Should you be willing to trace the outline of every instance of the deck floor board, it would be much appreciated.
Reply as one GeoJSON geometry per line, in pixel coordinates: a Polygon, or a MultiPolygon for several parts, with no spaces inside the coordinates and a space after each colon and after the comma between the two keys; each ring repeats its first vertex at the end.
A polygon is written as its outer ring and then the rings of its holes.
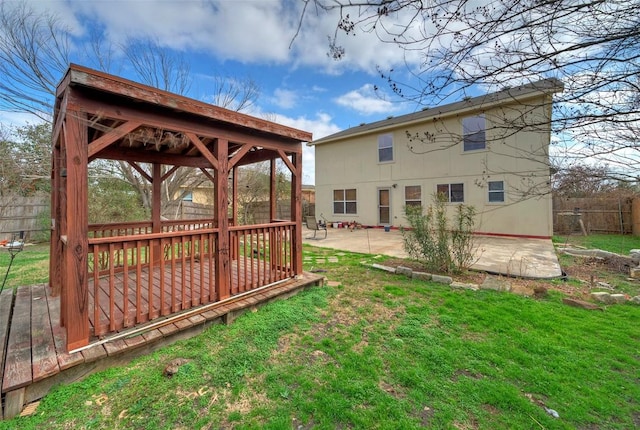
{"type": "Polygon", "coordinates": [[[41,380],[60,371],[58,362],[47,301],[44,285],[36,285],[32,287],[31,337],[32,359],[32,373],[34,382],[41,380]]]}
{"type": "Polygon", "coordinates": [[[2,393],[4,393],[23,387],[32,383],[32,360],[31,337],[31,291],[30,287],[19,287],[16,293],[13,314],[10,328],[7,347],[2,386],[2,393]]]}

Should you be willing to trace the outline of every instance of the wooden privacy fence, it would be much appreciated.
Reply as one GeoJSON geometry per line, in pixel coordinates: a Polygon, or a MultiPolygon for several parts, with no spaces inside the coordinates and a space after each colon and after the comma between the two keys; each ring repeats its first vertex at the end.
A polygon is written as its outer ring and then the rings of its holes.
{"type": "Polygon", "coordinates": [[[5,196],[0,198],[0,240],[11,240],[13,235],[24,231],[24,239],[28,241],[34,240],[37,235],[48,227],[41,225],[42,218],[49,219],[50,196],[44,196],[25,197],[19,196],[5,196]]]}
{"type": "Polygon", "coordinates": [[[616,198],[604,197],[582,198],[565,198],[553,197],[553,217],[554,233],[560,234],[581,233],[580,220],[587,233],[597,233],[640,234],[640,232],[634,230],[634,219],[637,225],[640,215],[637,210],[633,210],[634,206],[640,208],[639,204],[633,205],[634,199],[639,201],[640,197],[631,198],[627,197],[616,198]]]}

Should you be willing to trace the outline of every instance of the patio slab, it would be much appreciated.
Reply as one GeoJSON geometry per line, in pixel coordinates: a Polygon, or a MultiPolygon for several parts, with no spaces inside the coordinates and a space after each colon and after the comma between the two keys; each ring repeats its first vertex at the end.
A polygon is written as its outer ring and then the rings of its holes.
{"type": "MultiPolygon", "coordinates": [[[[476,260],[472,266],[474,270],[485,272],[525,278],[546,279],[561,277],[562,271],[552,243],[550,239],[541,239],[487,236],[476,236],[476,260]]],[[[303,242],[315,246],[363,253],[378,254],[401,258],[409,258],[404,250],[402,233],[398,230],[392,230],[387,232],[380,228],[358,229],[351,231],[345,228],[339,229],[328,228],[327,239],[312,239],[313,232],[303,227],[303,242]]]]}

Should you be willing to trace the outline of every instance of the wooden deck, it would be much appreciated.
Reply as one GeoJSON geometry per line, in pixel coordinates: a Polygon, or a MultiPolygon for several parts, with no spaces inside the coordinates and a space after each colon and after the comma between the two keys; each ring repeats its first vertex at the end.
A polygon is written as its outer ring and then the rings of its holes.
{"type": "MultiPolygon", "coordinates": [[[[114,365],[119,365],[177,340],[194,336],[212,324],[222,322],[228,323],[245,310],[278,298],[288,297],[304,287],[322,284],[322,277],[305,272],[299,279],[290,279],[268,286],[245,292],[241,292],[236,281],[233,290],[235,295],[228,299],[195,307],[150,320],[100,338],[93,337],[88,346],[70,353],[66,349],[66,330],[60,326],[60,297],[51,297],[49,287],[42,285],[20,287],[16,291],[6,290],[0,294],[0,376],[2,399],[0,418],[10,418],[19,414],[25,405],[43,397],[54,384],[71,382],[114,365]]],[[[132,299],[129,304],[133,317],[137,314],[137,304],[149,306],[148,300],[138,302],[132,299]]],[[[188,293],[185,287],[185,297],[193,305],[202,291],[188,293]]],[[[124,298],[123,285],[122,281],[116,285],[119,295],[124,298]]],[[[173,310],[173,303],[164,303],[173,310]]],[[[234,273],[246,273],[242,270],[234,273]]],[[[235,279],[242,280],[236,274],[235,279]]]]}

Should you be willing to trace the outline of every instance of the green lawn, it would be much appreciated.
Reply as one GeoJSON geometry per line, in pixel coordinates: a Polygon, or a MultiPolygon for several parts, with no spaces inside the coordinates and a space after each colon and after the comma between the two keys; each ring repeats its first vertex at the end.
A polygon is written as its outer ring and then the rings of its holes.
{"type": "Polygon", "coordinates": [[[623,255],[627,255],[631,249],[640,249],[640,236],[609,234],[594,234],[587,236],[572,235],[568,236],[554,236],[553,241],[557,244],[565,244],[569,245],[595,249],[599,249],[623,255]]]}
{"type": "Polygon", "coordinates": [[[329,280],[341,282],[341,286],[313,288],[287,300],[273,303],[237,319],[231,326],[216,325],[198,337],[177,343],[127,365],[95,374],[78,383],[57,387],[45,397],[33,416],[0,422],[0,428],[175,429],[248,429],[425,428],[490,429],[628,429],[640,426],[640,307],[629,305],[609,306],[603,313],[563,306],[559,292],[540,300],[490,291],[459,291],[440,284],[416,281],[366,268],[361,261],[380,261],[372,256],[305,247],[305,269],[324,269],[329,280]],[[163,377],[164,367],[175,357],[188,360],[172,378],[163,377]],[[544,408],[556,410],[560,418],[553,418],[544,408]]]}
{"type": "MultiPolygon", "coordinates": [[[[22,251],[16,254],[11,265],[6,281],[5,288],[12,288],[23,285],[31,285],[39,283],[47,282],[49,277],[49,244],[40,244],[36,245],[26,245],[22,251]]],[[[0,248],[0,284],[1,286],[10,264],[11,256],[7,249],[0,248]]]]}

